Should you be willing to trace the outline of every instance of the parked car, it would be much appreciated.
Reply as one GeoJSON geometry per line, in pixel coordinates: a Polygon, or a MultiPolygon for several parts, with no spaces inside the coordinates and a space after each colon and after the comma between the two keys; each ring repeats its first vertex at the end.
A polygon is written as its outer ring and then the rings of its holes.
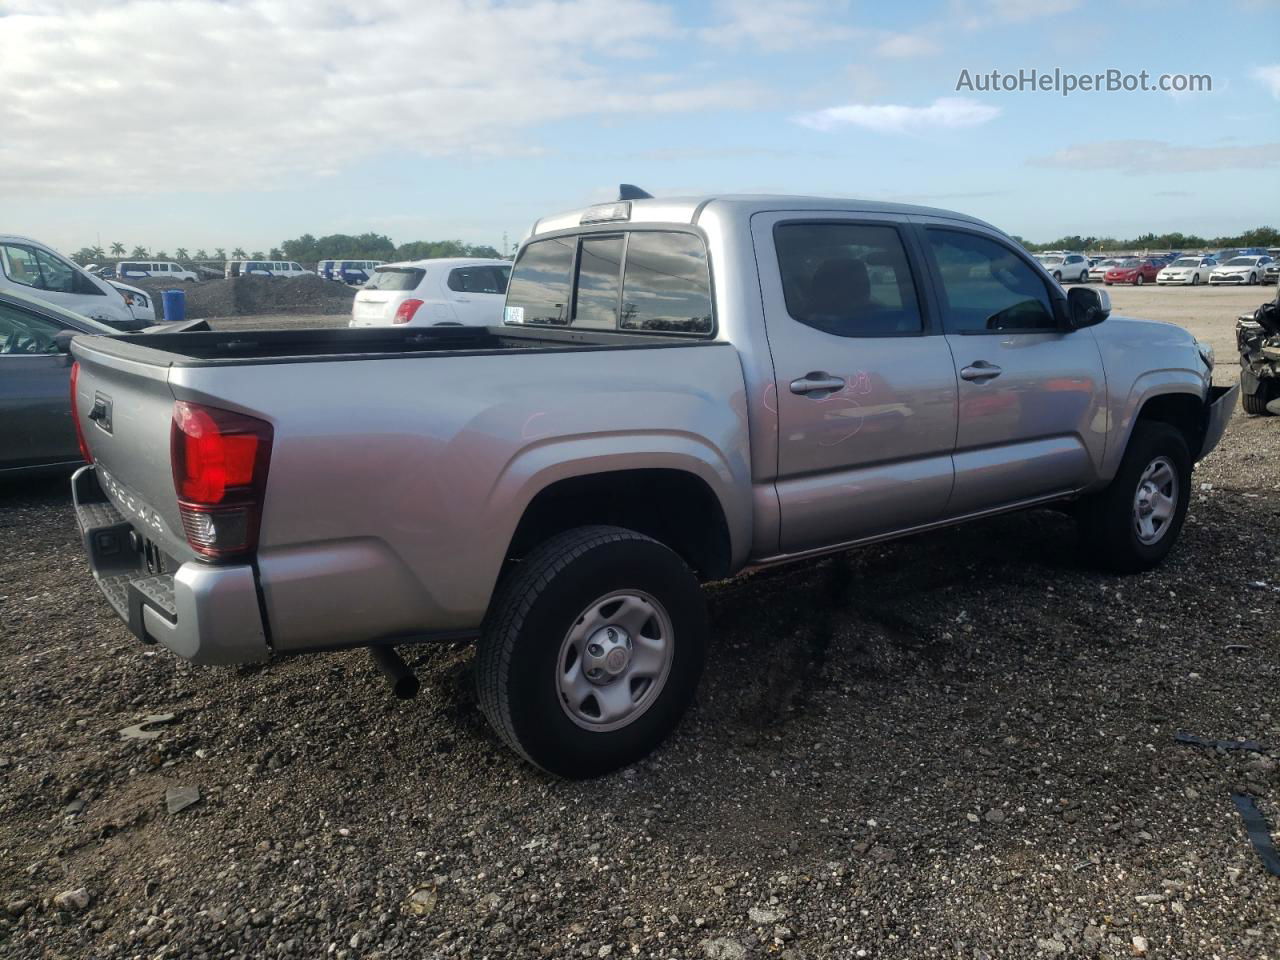
{"type": "Polygon", "coordinates": [[[174,262],[142,261],[121,261],[115,273],[120,280],[148,278],[174,282],[196,282],[199,276],[193,271],[189,270],[174,262]]]}
{"type": "Polygon", "coordinates": [[[0,234],[0,290],[27,292],[49,303],[121,330],[135,330],[147,325],[147,321],[136,317],[120,292],[107,281],[94,276],[47,246],[35,240],[14,235],[0,234]]]}
{"type": "Polygon", "coordinates": [[[676,200],[626,199],[537,220],[512,267],[502,326],[258,331],[77,339],[76,418],[94,461],[71,484],[90,565],[107,599],[135,633],[195,663],[234,663],[366,644],[403,695],[416,684],[392,645],[480,636],[475,669],[479,705],[501,737],[529,761],[562,776],[588,776],[637,761],[673,729],[694,695],[707,643],[707,612],[698,583],[1010,510],[1071,502],[1091,558],[1113,570],[1147,570],[1172,550],[1190,501],[1192,465],[1219,442],[1239,388],[1212,385],[1212,351],[1175,325],[1110,316],[1107,293],[1083,286],[1064,291],[1012,238],[980,220],[935,209],[833,198],[712,197],[676,200]],[[102,409],[130,410],[112,424],[102,409]]]}
{"type": "Polygon", "coordinates": [[[1262,280],[1267,266],[1273,262],[1269,256],[1247,255],[1234,257],[1216,266],[1212,271],[1209,280],[1210,284],[1241,284],[1256,285],[1262,280]]]}
{"type": "Polygon", "coordinates": [[[502,324],[505,297],[511,266],[508,261],[485,259],[440,258],[376,266],[368,283],[355,295],[350,327],[396,325],[429,326],[446,324],[480,326],[502,324]]]}
{"type": "Polygon", "coordinates": [[[1280,278],[1280,260],[1273,258],[1265,267],[1261,281],[1263,284],[1276,284],[1280,278]]]}
{"type": "Polygon", "coordinates": [[[1158,273],[1156,279],[1157,284],[1197,285],[1207,282],[1216,262],[1208,257],[1193,256],[1180,258],[1165,266],[1158,273]]]}
{"type": "Polygon", "coordinates": [[[1241,367],[1241,404],[1246,413],[1259,416],[1280,414],[1280,299],[1265,304],[1252,313],[1237,317],[1236,338],[1241,367]]]}
{"type": "Polygon", "coordinates": [[[155,324],[155,306],[154,301],[148,293],[136,287],[110,279],[106,281],[121,295],[137,323],[137,328],[141,328],[155,324]]]}
{"type": "Polygon", "coordinates": [[[114,279],[116,275],[116,268],[114,264],[107,264],[103,265],[93,264],[88,264],[84,268],[87,273],[98,278],[108,280],[114,279]]]}
{"type": "Polygon", "coordinates": [[[1103,281],[1106,272],[1109,268],[1118,264],[1122,258],[1095,258],[1091,263],[1089,274],[1089,281],[1103,281]]]}
{"type": "Polygon", "coordinates": [[[1124,258],[1107,269],[1103,278],[1106,285],[1121,283],[1139,285],[1156,281],[1160,268],[1151,258],[1124,258]]]}
{"type": "Polygon", "coordinates": [[[1083,255],[1073,253],[1057,254],[1050,254],[1046,253],[1035,256],[1048,273],[1060,282],[1074,281],[1079,282],[1087,282],[1089,278],[1089,262],[1083,255]]]}
{"type": "Polygon", "coordinates": [[[297,262],[289,261],[249,260],[227,261],[224,270],[224,278],[230,278],[247,275],[290,278],[310,273],[297,262]]]}

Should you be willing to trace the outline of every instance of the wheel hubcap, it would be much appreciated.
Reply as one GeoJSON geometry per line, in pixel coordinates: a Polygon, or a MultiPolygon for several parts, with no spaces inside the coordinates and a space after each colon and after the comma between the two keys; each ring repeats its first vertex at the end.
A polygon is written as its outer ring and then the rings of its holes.
{"type": "Polygon", "coordinates": [[[1156,543],[1167,533],[1178,503],[1178,476],[1172,464],[1166,457],[1157,457],[1147,466],[1139,480],[1133,503],[1133,520],[1135,532],[1140,542],[1149,545],[1156,543]]]}
{"type": "Polygon", "coordinates": [[[560,702],[567,716],[580,727],[601,732],[619,729],[637,720],[659,696],[669,674],[674,652],[674,637],[669,615],[656,599],[640,591],[617,591],[595,601],[580,614],[562,642],[556,669],[556,681],[560,702]]]}

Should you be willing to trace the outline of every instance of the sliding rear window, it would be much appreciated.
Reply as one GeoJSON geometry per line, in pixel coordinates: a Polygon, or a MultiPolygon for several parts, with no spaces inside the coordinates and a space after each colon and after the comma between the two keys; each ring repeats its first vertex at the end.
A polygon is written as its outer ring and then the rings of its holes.
{"type": "Polygon", "coordinates": [[[421,268],[399,267],[381,267],[375,270],[365,289],[389,291],[409,291],[416,290],[425,275],[425,271],[421,268]]]}
{"type": "Polygon", "coordinates": [[[536,241],[526,245],[513,269],[506,304],[505,322],[579,327],[593,329],[700,335],[712,334],[714,325],[707,256],[702,239],[689,232],[634,229],[625,233],[594,233],[536,241]]]}

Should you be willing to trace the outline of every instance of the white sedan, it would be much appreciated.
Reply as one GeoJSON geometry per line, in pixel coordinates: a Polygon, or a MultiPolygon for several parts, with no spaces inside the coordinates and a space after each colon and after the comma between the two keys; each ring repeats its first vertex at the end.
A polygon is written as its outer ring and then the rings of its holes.
{"type": "Polygon", "coordinates": [[[1267,266],[1273,260],[1268,256],[1236,256],[1213,268],[1209,280],[1209,284],[1241,284],[1256,285],[1261,281],[1267,266]]]}
{"type": "Polygon", "coordinates": [[[501,324],[511,265],[507,260],[443,258],[379,265],[354,298],[351,327],[389,326],[394,325],[423,326],[448,325],[483,326],[501,324]]]}
{"type": "Polygon", "coordinates": [[[1161,269],[1156,278],[1156,284],[1198,285],[1209,281],[1213,268],[1217,265],[1215,260],[1209,257],[1193,257],[1180,257],[1161,269]]]}

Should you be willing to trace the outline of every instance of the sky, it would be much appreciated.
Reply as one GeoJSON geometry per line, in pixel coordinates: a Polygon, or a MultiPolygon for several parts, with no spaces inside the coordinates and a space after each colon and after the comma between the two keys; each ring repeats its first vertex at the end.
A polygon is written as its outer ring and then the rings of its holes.
{"type": "Polygon", "coordinates": [[[302,234],[380,232],[397,241],[455,239],[498,246],[519,240],[540,216],[615,197],[618,182],[636,183],[655,195],[786,193],[904,201],[964,211],[1031,240],[1179,230],[1213,236],[1280,221],[1280,1],[1090,3],[1085,0],[955,0],[895,4],[832,0],[511,0],[0,0],[0,231],[31,235],[69,253],[85,245],[265,249],[302,234]],[[1044,73],[1199,74],[1211,76],[1212,91],[1005,91],[974,78],[1034,70],[1044,73]]]}

